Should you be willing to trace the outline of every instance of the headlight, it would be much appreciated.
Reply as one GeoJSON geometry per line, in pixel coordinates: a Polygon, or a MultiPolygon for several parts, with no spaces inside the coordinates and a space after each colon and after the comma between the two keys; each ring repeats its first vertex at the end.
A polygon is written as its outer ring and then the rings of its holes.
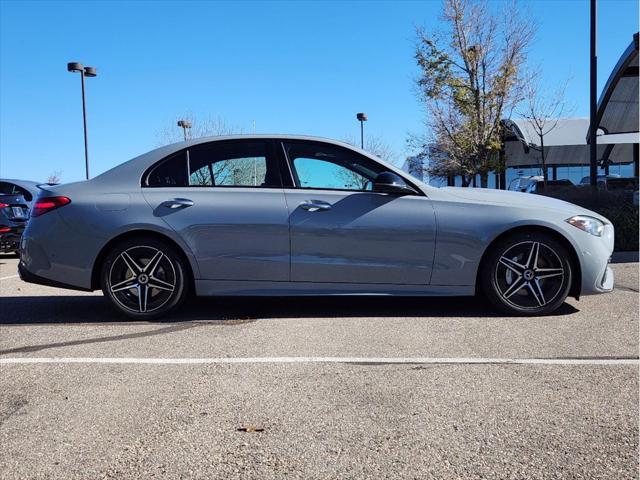
{"type": "Polygon", "coordinates": [[[601,237],[604,231],[605,224],[596,218],[582,215],[578,215],[570,218],[565,221],[570,224],[582,230],[595,236],[601,237]]]}

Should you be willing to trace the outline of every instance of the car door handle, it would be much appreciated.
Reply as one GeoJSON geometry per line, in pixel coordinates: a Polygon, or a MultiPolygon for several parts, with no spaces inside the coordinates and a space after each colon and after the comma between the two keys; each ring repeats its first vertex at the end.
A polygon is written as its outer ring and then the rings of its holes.
{"type": "Polygon", "coordinates": [[[173,198],[175,199],[168,200],[161,203],[162,206],[172,209],[185,208],[195,205],[192,200],[183,198],[173,198]]]}
{"type": "Polygon", "coordinates": [[[312,212],[321,211],[326,211],[331,209],[331,204],[320,200],[306,200],[299,205],[305,210],[312,212]]]}

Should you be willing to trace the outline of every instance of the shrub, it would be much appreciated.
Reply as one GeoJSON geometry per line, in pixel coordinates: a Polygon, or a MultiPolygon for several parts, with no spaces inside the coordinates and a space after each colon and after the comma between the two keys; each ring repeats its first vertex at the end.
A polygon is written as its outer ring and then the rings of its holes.
{"type": "Polygon", "coordinates": [[[611,221],[615,229],[615,251],[637,251],[639,247],[639,208],[633,204],[633,191],[612,191],[600,190],[594,191],[588,187],[575,187],[545,192],[546,195],[573,203],[593,211],[605,217],[611,221]]]}

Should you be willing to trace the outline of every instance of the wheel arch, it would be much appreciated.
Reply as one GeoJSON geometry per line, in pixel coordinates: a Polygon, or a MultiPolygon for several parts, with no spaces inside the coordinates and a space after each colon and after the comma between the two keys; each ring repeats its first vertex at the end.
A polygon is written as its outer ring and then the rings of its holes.
{"type": "Polygon", "coordinates": [[[96,290],[100,289],[100,274],[103,262],[111,249],[120,242],[134,238],[144,237],[145,238],[152,238],[166,243],[175,249],[187,266],[188,286],[191,290],[191,292],[195,292],[195,280],[194,267],[192,263],[182,247],[173,239],[167,235],[153,230],[137,229],[119,234],[108,241],[99,252],[93,265],[91,277],[91,289],[96,290]]]}
{"type": "Polygon", "coordinates": [[[582,278],[581,265],[575,247],[567,237],[560,232],[550,227],[539,225],[521,225],[509,229],[499,234],[488,244],[483,253],[477,270],[475,286],[476,294],[480,293],[480,275],[488,254],[495,245],[506,237],[517,233],[524,232],[528,233],[537,232],[548,234],[564,245],[567,249],[570,255],[571,264],[574,269],[572,277],[572,282],[569,295],[579,300],[580,292],[581,294],[582,278]]]}

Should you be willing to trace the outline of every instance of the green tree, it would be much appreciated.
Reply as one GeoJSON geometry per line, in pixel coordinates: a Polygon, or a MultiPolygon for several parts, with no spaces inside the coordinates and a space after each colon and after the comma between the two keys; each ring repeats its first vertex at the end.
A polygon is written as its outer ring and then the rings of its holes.
{"type": "Polygon", "coordinates": [[[503,12],[492,11],[486,1],[458,0],[444,0],[442,16],[444,30],[435,32],[418,29],[415,57],[420,73],[417,83],[420,98],[425,103],[427,134],[414,138],[424,155],[429,157],[429,174],[436,176],[461,175],[465,186],[479,173],[482,187],[487,187],[489,171],[500,168],[498,164],[498,153],[501,147],[502,119],[510,117],[514,108],[522,98],[523,79],[522,70],[535,29],[529,18],[522,16],[516,3],[509,4],[503,12]]]}

